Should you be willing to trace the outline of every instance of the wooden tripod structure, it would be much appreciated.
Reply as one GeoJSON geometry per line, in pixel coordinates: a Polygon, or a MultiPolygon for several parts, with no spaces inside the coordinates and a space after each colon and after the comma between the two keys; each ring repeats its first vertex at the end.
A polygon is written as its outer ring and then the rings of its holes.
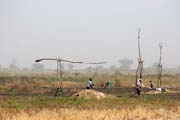
{"type": "Polygon", "coordinates": [[[159,63],[157,67],[157,73],[158,71],[157,78],[158,78],[157,81],[157,87],[161,87],[162,85],[162,78],[161,80],[162,74],[162,47],[163,47],[162,43],[159,43],[160,53],[159,63]]]}
{"type": "Polygon", "coordinates": [[[136,88],[137,83],[138,79],[142,79],[143,75],[142,77],[143,69],[143,62],[141,54],[141,50],[140,41],[140,29],[139,27],[138,36],[138,51],[139,55],[138,62],[138,66],[136,70],[136,74],[135,87],[136,88]]]}
{"type": "Polygon", "coordinates": [[[63,90],[63,86],[62,71],[62,62],[73,63],[77,63],[81,64],[84,62],[76,62],[63,59],[59,57],[57,58],[44,58],[36,60],[35,62],[39,62],[47,60],[45,61],[56,61],[57,63],[57,73],[59,82],[59,86],[57,88],[56,94],[60,94],[59,93],[61,94],[63,90]]]}
{"type": "Polygon", "coordinates": [[[95,76],[95,75],[97,72],[98,65],[102,64],[106,64],[108,62],[93,62],[91,63],[85,63],[83,64],[88,64],[95,65],[95,71],[93,75],[93,79],[95,76]]]}

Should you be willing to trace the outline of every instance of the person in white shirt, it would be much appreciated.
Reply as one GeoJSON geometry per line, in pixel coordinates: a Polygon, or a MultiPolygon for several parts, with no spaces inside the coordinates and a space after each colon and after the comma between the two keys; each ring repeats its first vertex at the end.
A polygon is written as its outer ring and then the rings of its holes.
{"type": "Polygon", "coordinates": [[[94,85],[91,78],[90,78],[87,83],[87,89],[92,89],[94,85]]]}
{"type": "Polygon", "coordinates": [[[136,86],[136,92],[140,97],[142,85],[142,80],[140,79],[138,79],[136,86]]]}

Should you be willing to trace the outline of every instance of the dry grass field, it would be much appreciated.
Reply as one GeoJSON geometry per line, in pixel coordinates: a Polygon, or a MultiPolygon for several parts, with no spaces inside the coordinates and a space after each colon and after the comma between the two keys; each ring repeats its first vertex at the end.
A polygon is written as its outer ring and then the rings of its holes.
{"type": "Polygon", "coordinates": [[[162,109],[164,108],[154,110],[144,107],[137,107],[133,109],[129,108],[116,109],[112,108],[106,109],[100,109],[96,108],[92,109],[77,109],[73,108],[55,109],[47,109],[35,110],[37,109],[32,110],[16,112],[10,112],[7,110],[1,109],[0,112],[0,119],[3,120],[138,120],[171,120],[179,120],[180,118],[180,107],[172,109],[162,109]]]}
{"type": "MultiPolygon", "coordinates": [[[[46,73],[36,74],[38,73],[24,74],[13,74],[6,73],[4,74],[0,74],[0,120],[180,120],[180,98],[179,94],[180,80],[180,75],[163,75],[163,86],[174,90],[177,94],[167,94],[165,93],[154,95],[143,94],[143,95],[139,97],[135,97],[128,93],[123,93],[123,91],[119,91],[118,95],[121,97],[111,97],[99,99],[92,98],[92,99],[81,98],[71,97],[56,97],[50,94],[46,94],[48,87],[57,87],[58,85],[57,79],[55,74],[46,73]],[[175,95],[177,97],[171,97],[175,95]]],[[[117,87],[120,88],[125,87],[125,90],[133,86],[134,84],[134,75],[128,75],[130,76],[124,75],[116,76],[106,74],[108,75],[99,75],[94,79],[95,87],[103,87],[107,79],[112,79],[113,87],[117,87]]],[[[63,80],[64,78],[64,88],[72,88],[75,90],[78,88],[85,88],[87,80],[90,77],[83,75],[76,76],[73,74],[65,74],[63,80]]],[[[156,83],[156,75],[146,75],[143,80],[144,87],[148,86],[149,80],[151,80],[156,83]]],[[[71,91],[66,91],[67,93],[71,91]]]]}
{"type": "Polygon", "coordinates": [[[76,119],[81,120],[137,120],[180,120],[180,101],[176,100],[169,100],[161,98],[156,96],[152,97],[145,96],[140,98],[131,98],[127,97],[117,98],[92,99],[75,98],[45,97],[39,97],[31,98],[33,97],[17,98],[5,98],[1,99],[0,104],[1,108],[0,109],[0,119],[3,120],[72,120],[76,119]]]}

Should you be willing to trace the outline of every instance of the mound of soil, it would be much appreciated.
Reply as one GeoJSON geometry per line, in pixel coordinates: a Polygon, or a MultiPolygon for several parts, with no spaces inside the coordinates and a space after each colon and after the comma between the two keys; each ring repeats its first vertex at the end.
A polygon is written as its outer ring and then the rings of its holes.
{"type": "Polygon", "coordinates": [[[99,99],[108,97],[110,95],[108,95],[104,93],[93,90],[83,90],[79,92],[78,92],[73,95],[73,97],[77,97],[88,98],[94,98],[99,99]]]}

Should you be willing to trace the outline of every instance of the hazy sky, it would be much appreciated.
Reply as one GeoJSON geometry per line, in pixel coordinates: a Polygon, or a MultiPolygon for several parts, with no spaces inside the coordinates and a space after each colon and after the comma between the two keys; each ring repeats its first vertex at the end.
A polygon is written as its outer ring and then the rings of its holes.
{"type": "MultiPolygon", "coordinates": [[[[137,35],[139,26],[142,29],[141,34],[141,38],[142,54],[145,66],[149,66],[158,61],[159,57],[159,49],[158,45],[160,41],[164,44],[163,53],[163,65],[170,67],[175,67],[180,65],[180,0],[0,0],[0,63],[2,67],[12,63],[12,59],[16,59],[18,65],[22,67],[30,67],[35,59],[43,57],[56,57],[60,56],[66,59],[84,61],[106,61],[110,63],[108,65],[118,64],[118,59],[128,58],[134,60],[134,66],[136,66],[138,54],[137,51],[137,35]]],[[[42,64],[49,66],[56,64],[54,63],[45,62],[42,64]]]]}

